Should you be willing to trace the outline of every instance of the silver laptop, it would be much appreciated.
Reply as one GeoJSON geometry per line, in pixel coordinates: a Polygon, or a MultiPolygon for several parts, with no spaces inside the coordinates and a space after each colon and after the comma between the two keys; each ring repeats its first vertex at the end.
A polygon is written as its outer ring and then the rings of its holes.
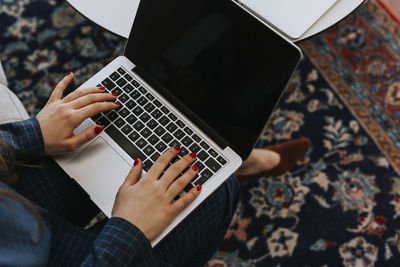
{"type": "Polygon", "coordinates": [[[179,215],[152,244],[156,244],[227,179],[241,164],[251,151],[270,114],[273,110],[301,56],[300,50],[237,4],[229,0],[147,0],[140,3],[124,55],[115,59],[80,87],[105,85],[107,92],[117,93],[121,106],[118,110],[99,114],[83,122],[74,132],[79,133],[92,124],[101,124],[105,130],[95,139],[77,151],[56,157],[58,164],[86,191],[97,206],[110,218],[116,193],[132,166],[135,158],[140,158],[143,162],[144,172],[150,168],[160,154],[170,147],[179,144],[182,149],[179,158],[190,152],[196,152],[200,171],[184,191],[202,183],[203,189],[195,201],[185,208],[179,215]]]}

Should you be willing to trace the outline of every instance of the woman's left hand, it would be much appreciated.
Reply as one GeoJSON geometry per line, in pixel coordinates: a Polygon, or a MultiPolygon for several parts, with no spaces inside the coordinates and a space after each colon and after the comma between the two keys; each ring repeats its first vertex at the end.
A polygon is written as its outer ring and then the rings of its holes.
{"type": "Polygon", "coordinates": [[[76,136],[73,132],[84,120],[93,116],[101,112],[108,111],[119,107],[119,103],[115,102],[117,96],[106,93],[104,87],[93,87],[76,90],[63,98],[62,97],[64,90],[73,78],[73,74],[71,73],[60,81],[52,93],[47,103],[37,116],[42,132],[44,143],[45,155],[54,155],[75,150],[95,137],[104,129],[100,126],[95,124],[76,136]]]}

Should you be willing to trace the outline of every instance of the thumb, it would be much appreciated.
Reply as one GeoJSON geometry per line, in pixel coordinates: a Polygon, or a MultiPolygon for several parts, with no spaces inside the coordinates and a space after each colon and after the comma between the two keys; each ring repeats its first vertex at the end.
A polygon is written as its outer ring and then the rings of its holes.
{"type": "Polygon", "coordinates": [[[134,162],[134,165],[130,171],[124,182],[122,186],[126,186],[125,187],[133,185],[138,181],[142,172],[142,163],[140,159],[138,158],[136,158],[134,162]]]}
{"type": "Polygon", "coordinates": [[[90,127],[89,127],[81,133],[72,137],[71,138],[71,143],[74,144],[74,148],[77,149],[86,143],[90,141],[103,131],[103,127],[102,127],[98,125],[94,125],[90,127]]]}

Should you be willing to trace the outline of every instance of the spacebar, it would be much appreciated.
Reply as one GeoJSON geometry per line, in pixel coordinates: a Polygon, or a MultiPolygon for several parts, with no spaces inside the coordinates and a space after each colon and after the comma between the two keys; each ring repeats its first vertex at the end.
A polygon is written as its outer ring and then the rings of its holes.
{"type": "Polygon", "coordinates": [[[133,144],[115,127],[115,126],[111,125],[105,129],[105,131],[126,153],[134,159],[139,158],[143,161],[145,160],[146,156],[133,144]]]}

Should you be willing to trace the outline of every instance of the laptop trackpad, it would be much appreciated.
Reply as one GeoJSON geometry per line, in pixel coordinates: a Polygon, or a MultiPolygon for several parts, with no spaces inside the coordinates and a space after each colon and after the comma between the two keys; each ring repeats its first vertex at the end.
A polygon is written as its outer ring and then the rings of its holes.
{"type": "Polygon", "coordinates": [[[76,156],[67,163],[68,168],[73,173],[76,180],[86,191],[97,205],[106,205],[114,202],[115,196],[120,186],[124,181],[131,168],[131,166],[105,141],[102,137],[98,137],[97,139],[76,156]]]}

